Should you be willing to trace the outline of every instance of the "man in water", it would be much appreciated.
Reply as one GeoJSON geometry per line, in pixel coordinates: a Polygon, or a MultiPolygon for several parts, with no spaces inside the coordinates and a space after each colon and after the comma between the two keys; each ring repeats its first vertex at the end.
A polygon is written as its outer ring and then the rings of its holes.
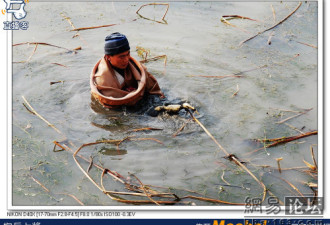
{"type": "MultiPolygon", "coordinates": [[[[138,62],[130,56],[130,48],[129,43],[125,35],[115,32],[105,38],[105,47],[104,45],[105,56],[100,61],[94,75],[94,84],[100,93],[105,96],[115,98],[123,98],[126,96],[134,96],[138,91],[141,79],[142,73],[144,72],[146,76],[146,81],[144,87],[140,93],[139,91],[138,97],[131,98],[127,98],[127,102],[122,105],[135,105],[147,93],[153,95],[157,95],[163,98],[165,97],[161,90],[155,77],[148,72],[145,66],[138,62]]],[[[111,104],[107,106],[111,108],[111,104]]]]}

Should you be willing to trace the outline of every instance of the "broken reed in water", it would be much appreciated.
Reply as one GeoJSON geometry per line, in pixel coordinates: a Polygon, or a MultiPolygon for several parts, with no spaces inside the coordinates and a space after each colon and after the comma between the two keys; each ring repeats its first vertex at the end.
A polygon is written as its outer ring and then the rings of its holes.
{"type": "Polygon", "coordinates": [[[144,19],[153,21],[159,23],[163,24],[167,24],[166,20],[165,19],[167,13],[169,8],[169,3],[147,3],[149,4],[145,4],[141,6],[140,7],[136,12],[140,17],[144,19]],[[150,6],[154,6],[156,5],[162,5],[167,6],[165,11],[162,17],[161,21],[157,20],[142,16],[139,12],[143,7],[150,6]]]}

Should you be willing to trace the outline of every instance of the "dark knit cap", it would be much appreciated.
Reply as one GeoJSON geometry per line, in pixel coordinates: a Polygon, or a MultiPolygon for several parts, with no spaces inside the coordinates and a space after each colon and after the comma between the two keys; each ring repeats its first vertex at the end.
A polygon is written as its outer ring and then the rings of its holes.
{"type": "Polygon", "coordinates": [[[105,43],[104,50],[106,55],[114,55],[130,50],[129,42],[128,41],[125,35],[118,33],[120,32],[115,32],[105,38],[105,43]]]}

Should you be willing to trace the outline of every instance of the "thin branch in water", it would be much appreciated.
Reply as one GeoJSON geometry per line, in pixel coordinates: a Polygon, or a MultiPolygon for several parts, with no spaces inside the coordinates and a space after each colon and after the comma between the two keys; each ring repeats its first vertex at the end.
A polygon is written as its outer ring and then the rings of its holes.
{"type": "Polygon", "coordinates": [[[299,2],[298,6],[288,15],[283,19],[274,25],[260,32],[259,32],[253,36],[241,42],[239,45],[240,46],[248,41],[249,41],[263,33],[272,29],[283,23],[285,21],[297,11],[300,6],[301,6],[302,2],[299,2]]]}
{"type": "Polygon", "coordinates": [[[140,7],[136,12],[136,14],[138,14],[141,18],[157,22],[158,23],[167,24],[166,19],[165,21],[165,17],[168,11],[169,7],[169,3],[147,3],[149,4],[145,4],[140,7]],[[139,12],[143,7],[148,6],[150,5],[163,5],[167,6],[165,13],[164,13],[162,18],[161,21],[155,20],[145,17],[140,14],[139,13],[139,12]]]}

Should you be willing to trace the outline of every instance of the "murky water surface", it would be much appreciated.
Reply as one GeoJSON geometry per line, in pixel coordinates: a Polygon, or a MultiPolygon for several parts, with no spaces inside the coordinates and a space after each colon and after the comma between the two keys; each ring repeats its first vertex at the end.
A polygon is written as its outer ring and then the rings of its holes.
{"type": "MultiPolygon", "coordinates": [[[[269,190],[281,200],[288,195],[299,196],[298,192],[288,185],[287,180],[306,196],[315,194],[306,182],[317,183],[316,174],[300,170],[283,170],[294,167],[307,167],[303,160],[313,164],[310,148],[313,148],[317,160],[317,135],[311,136],[249,154],[261,146],[250,139],[294,136],[317,129],[317,49],[307,45],[317,46],[317,2],[302,3],[301,7],[283,24],[239,46],[240,42],[280,21],[296,8],[298,2],[255,2],[251,3],[235,2],[171,2],[166,18],[167,24],[158,23],[153,20],[161,20],[166,6],[146,6],[139,12],[152,20],[141,19],[135,12],[144,3],[140,2],[88,3],[51,3],[31,2],[26,7],[29,30],[13,32],[13,43],[42,42],[70,49],[83,48],[75,54],[64,49],[45,45],[38,45],[34,54],[35,44],[13,46],[13,62],[29,61],[13,64],[13,172],[13,204],[17,206],[24,205],[47,206],[80,204],[67,194],[73,195],[86,205],[98,205],[103,206],[124,205],[107,197],[86,178],[73,160],[72,152],[53,152],[53,141],[63,141],[63,136],[76,146],[75,150],[83,144],[105,139],[119,140],[132,135],[135,139],[125,141],[118,146],[106,144],[83,148],[80,153],[88,159],[92,157],[95,163],[126,176],[130,173],[135,174],[143,183],[170,188],[181,196],[193,194],[182,190],[193,190],[208,197],[230,202],[244,202],[246,197],[262,197],[262,188],[254,179],[235,164],[224,158],[224,154],[205,132],[184,113],[179,115],[151,117],[143,114],[123,111],[99,111],[91,106],[89,75],[93,66],[103,55],[103,37],[117,31],[124,33],[130,41],[132,56],[141,60],[136,51],[137,46],[150,50],[150,57],[162,55],[168,56],[166,66],[163,59],[147,63],[148,70],[156,77],[169,100],[178,99],[187,100],[199,110],[199,119],[224,149],[240,158],[255,176],[263,182],[269,190]],[[57,132],[40,119],[26,110],[22,96],[24,96],[34,109],[62,133],[57,132]],[[112,24],[116,26],[74,32],[66,17],[70,18],[76,28],[112,24]],[[222,15],[241,15],[255,20],[226,18],[231,26],[220,21],[222,15]],[[192,76],[192,75],[221,76],[239,73],[242,77],[217,78],[192,76]],[[306,113],[282,123],[276,123],[306,109],[313,109],[306,113]],[[163,130],[132,132],[134,128],[156,127],[163,130]],[[278,173],[276,158],[281,158],[282,173],[278,173]],[[171,137],[184,123],[188,125],[175,137],[171,137]],[[267,44],[271,34],[271,45],[267,44]],[[50,85],[54,81],[64,82],[50,85]],[[45,191],[41,184],[50,191],[45,191]]],[[[106,189],[126,191],[120,183],[111,182],[106,189]]],[[[93,167],[90,172],[92,177],[99,182],[102,171],[93,167]]],[[[214,205],[211,203],[189,199],[197,205],[214,205]]],[[[87,170],[89,163],[80,160],[82,167],[87,170]]]]}

